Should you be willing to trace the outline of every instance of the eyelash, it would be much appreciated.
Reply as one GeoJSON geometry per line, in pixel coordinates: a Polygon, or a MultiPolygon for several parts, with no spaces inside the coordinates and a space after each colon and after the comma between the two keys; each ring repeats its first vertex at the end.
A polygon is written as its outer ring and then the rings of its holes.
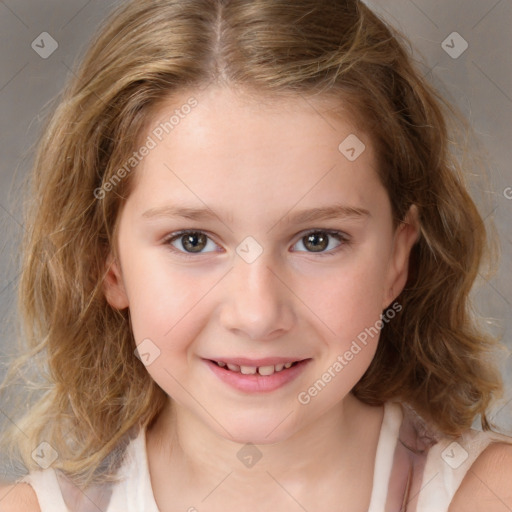
{"type": "MultiPolygon", "coordinates": [[[[330,256],[334,256],[341,250],[350,245],[351,239],[346,233],[334,230],[318,229],[313,229],[303,233],[294,245],[302,241],[306,237],[313,234],[326,234],[340,242],[340,245],[328,251],[320,251],[315,253],[314,251],[293,251],[296,252],[304,252],[322,257],[330,256]]],[[[205,232],[200,230],[182,230],[171,234],[165,238],[164,242],[172,252],[176,253],[185,258],[192,258],[201,254],[208,254],[202,252],[192,253],[176,249],[171,243],[188,234],[204,234],[209,240],[213,241],[209,235],[205,232]]]]}

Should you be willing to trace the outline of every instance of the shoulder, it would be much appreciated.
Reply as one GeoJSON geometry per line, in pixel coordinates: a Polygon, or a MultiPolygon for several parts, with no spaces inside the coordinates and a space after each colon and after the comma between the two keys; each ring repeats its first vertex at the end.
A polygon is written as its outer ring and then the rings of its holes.
{"type": "Polygon", "coordinates": [[[449,508],[449,512],[503,512],[512,510],[512,444],[497,442],[490,445],[480,454],[466,474],[449,508]]]}
{"type": "Polygon", "coordinates": [[[41,512],[35,492],[29,484],[25,483],[18,483],[13,485],[0,485],[0,512],[41,512]]]}

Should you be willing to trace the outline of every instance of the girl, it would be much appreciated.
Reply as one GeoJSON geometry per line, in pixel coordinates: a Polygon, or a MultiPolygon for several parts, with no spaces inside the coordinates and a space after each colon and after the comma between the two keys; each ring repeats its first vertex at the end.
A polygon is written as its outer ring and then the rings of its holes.
{"type": "Polygon", "coordinates": [[[452,154],[445,116],[450,112],[413,65],[399,37],[358,0],[328,0],[138,0],[123,4],[99,34],[46,130],[36,160],[20,297],[33,361],[38,356],[47,379],[46,390],[24,421],[17,422],[15,445],[29,473],[4,492],[1,511],[227,511],[234,510],[463,511],[503,511],[511,508],[512,451],[506,438],[490,432],[486,412],[502,386],[490,356],[495,343],[478,330],[468,311],[468,297],[485,245],[484,224],[463,184],[461,167],[452,154]],[[480,414],[484,433],[469,428],[480,414]]]}

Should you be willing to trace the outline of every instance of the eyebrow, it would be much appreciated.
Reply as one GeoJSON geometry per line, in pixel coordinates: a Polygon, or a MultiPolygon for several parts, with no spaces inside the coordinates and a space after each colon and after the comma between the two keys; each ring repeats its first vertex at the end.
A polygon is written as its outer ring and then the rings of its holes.
{"type": "Polygon", "coordinates": [[[290,222],[301,224],[313,221],[317,221],[333,219],[362,218],[370,216],[370,212],[368,210],[361,208],[342,205],[332,205],[299,211],[293,214],[287,214],[282,218],[288,217],[290,222]]]}
{"type": "MultiPolygon", "coordinates": [[[[289,223],[294,223],[301,224],[314,221],[319,221],[332,219],[363,218],[370,216],[370,212],[363,208],[334,204],[336,205],[319,207],[286,214],[281,218],[279,222],[287,217],[289,223]]],[[[143,213],[142,217],[149,219],[162,217],[167,218],[182,218],[190,220],[210,220],[216,218],[220,218],[214,211],[208,208],[195,208],[183,206],[165,206],[150,209],[143,213]]],[[[228,220],[234,216],[228,215],[228,220]]]]}
{"type": "Polygon", "coordinates": [[[204,220],[218,217],[211,209],[205,208],[178,207],[176,206],[164,206],[150,209],[143,213],[142,216],[149,219],[159,217],[184,218],[191,220],[204,220]]]}

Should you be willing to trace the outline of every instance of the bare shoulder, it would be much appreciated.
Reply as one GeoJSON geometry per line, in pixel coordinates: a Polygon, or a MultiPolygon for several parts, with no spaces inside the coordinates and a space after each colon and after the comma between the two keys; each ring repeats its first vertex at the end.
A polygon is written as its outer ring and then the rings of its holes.
{"type": "Polygon", "coordinates": [[[0,485],[0,512],[41,512],[35,492],[29,484],[22,483],[11,485],[0,485]]]}
{"type": "Polygon", "coordinates": [[[512,510],[512,444],[500,443],[492,444],[485,449],[476,460],[465,476],[450,506],[449,512],[506,512],[512,510]]]}

